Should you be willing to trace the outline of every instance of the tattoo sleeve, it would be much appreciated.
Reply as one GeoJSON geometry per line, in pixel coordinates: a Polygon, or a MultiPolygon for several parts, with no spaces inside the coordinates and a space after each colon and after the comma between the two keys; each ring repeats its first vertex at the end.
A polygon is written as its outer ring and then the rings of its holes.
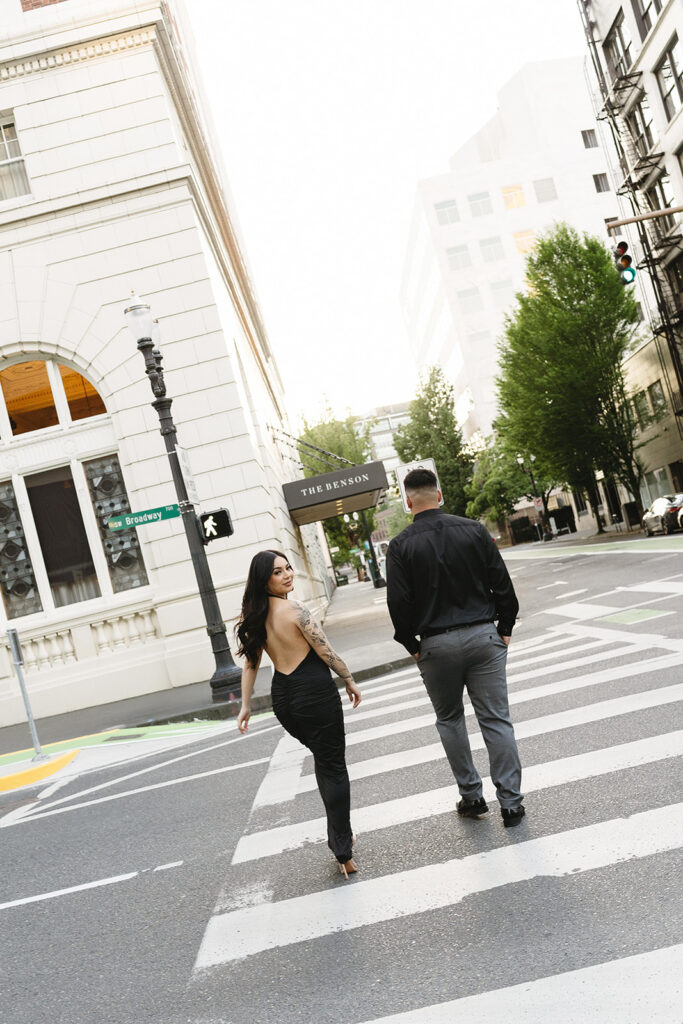
{"type": "Polygon", "coordinates": [[[298,627],[319,656],[327,663],[331,670],[341,677],[345,681],[352,679],[352,675],[344,661],[337,654],[327,638],[321,626],[304,606],[298,605],[296,615],[298,627]]]}

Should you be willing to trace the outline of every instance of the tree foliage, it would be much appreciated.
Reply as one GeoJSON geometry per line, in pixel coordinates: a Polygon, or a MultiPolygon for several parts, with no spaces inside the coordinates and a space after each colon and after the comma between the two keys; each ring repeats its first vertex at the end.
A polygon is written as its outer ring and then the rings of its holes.
{"type": "Polygon", "coordinates": [[[410,403],[410,421],[398,429],[394,436],[394,446],[400,458],[405,462],[433,457],[436,465],[444,498],[444,510],[452,514],[464,515],[467,502],[465,489],[471,473],[472,457],[464,450],[462,435],[455,418],[453,388],[439,367],[432,367],[422,379],[415,399],[410,403]]]}
{"type": "Polygon", "coordinates": [[[617,477],[638,501],[643,469],[637,456],[636,430],[625,390],[622,362],[631,342],[638,318],[636,302],[631,292],[621,284],[610,253],[598,238],[580,234],[563,223],[539,239],[527,262],[527,292],[517,295],[517,310],[506,319],[504,339],[500,347],[499,405],[502,412],[495,426],[508,451],[533,452],[553,478],[586,493],[597,517],[596,469],[617,477]]]}
{"type": "Polygon", "coordinates": [[[524,468],[517,462],[517,456],[504,448],[496,437],[487,438],[486,446],[476,453],[473,477],[466,489],[468,500],[466,514],[473,518],[486,518],[502,526],[506,518],[514,512],[516,503],[525,497],[530,501],[537,495],[542,497],[546,510],[548,496],[557,482],[547,476],[542,466],[536,462],[532,463],[527,453],[521,453],[525,459],[524,468]],[[534,474],[532,480],[529,470],[534,474]]]}

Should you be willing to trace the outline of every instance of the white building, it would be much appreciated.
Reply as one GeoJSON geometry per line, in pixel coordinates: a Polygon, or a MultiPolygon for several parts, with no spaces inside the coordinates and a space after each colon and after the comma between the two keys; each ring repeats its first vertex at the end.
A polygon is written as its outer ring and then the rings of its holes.
{"type": "Polygon", "coordinates": [[[409,402],[405,402],[376,408],[358,420],[358,428],[368,427],[372,459],[381,460],[392,483],[392,473],[402,461],[396,452],[394,445],[394,436],[398,428],[408,423],[410,419],[409,402]]]}
{"type": "MultiPolygon", "coordinates": [[[[230,508],[236,534],[209,546],[209,559],[224,618],[233,627],[250,558],[257,549],[274,546],[285,551],[298,572],[297,595],[315,606],[324,604],[329,583],[315,525],[295,528],[284,504],[281,481],[292,476],[271,433],[284,425],[283,392],[230,209],[223,174],[206,125],[180,2],[167,0],[0,0],[0,549],[0,636],[9,624],[20,631],[34,712],[40,717],[209,678],[214,664],[180,518],[111,534],[105,524],[111,513],[165,506],[177,500],[142,360],[124,324],[123,311],[132,287],[150,304],[159,320],[165,373],[181,444],[187,449],[203,509],[230,508]]],[[[0,725],[20,721],[24,711],[6,647],[0,646],[0,725]]]]}
{"type": "Polygon", "coordinates": [[[456,413],[466,440],[479,432],[488,434],[496,414],[495,377],[497,370],[497,341],[501,336],[505,312],[513,304],[515,292],[523,287],[525,259],[537,236],[559,220],[606,238],[605,220],[618,215],[618,204],[608,178],[608,159],[602,147],[586,85],[584,57],[527,64],[500,90],[498,112],[450,159],[450,172],[419,183],[400,294],[408,332],[419,369],[440,364],[455,387],[456,413]]]}

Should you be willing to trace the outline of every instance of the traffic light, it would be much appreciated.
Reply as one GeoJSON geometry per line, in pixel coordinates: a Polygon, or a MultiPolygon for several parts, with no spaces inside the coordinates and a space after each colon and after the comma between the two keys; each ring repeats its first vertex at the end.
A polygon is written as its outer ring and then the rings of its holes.
{"type": "Polygon", "coordinates": [[[628,244],[624,241],[619,242],[614,251],[614,256],[616,267],[619,272],[622,284],[627,285],[634,282],[636,275],[636,270],[632,263],[632,258],[628,251],[628,244]]]}

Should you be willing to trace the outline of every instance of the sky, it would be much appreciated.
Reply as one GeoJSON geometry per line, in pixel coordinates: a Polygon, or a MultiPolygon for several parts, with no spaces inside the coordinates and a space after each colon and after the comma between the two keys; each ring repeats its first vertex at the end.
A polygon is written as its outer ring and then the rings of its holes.
{"type": "Polygon", "coordinates": [[[368,413],[377,406],[412,400],[419,382],[402,318],[399,292],[418,180],[448,172],[448,159],[495,111],[497,91],[526,62],[586,53],[576,0],[300,0],[186,0],[202,78],[267,332],[285,386],[287,411],[294,426],[317,420],[328,405],[339,416],[368,413]]]}

